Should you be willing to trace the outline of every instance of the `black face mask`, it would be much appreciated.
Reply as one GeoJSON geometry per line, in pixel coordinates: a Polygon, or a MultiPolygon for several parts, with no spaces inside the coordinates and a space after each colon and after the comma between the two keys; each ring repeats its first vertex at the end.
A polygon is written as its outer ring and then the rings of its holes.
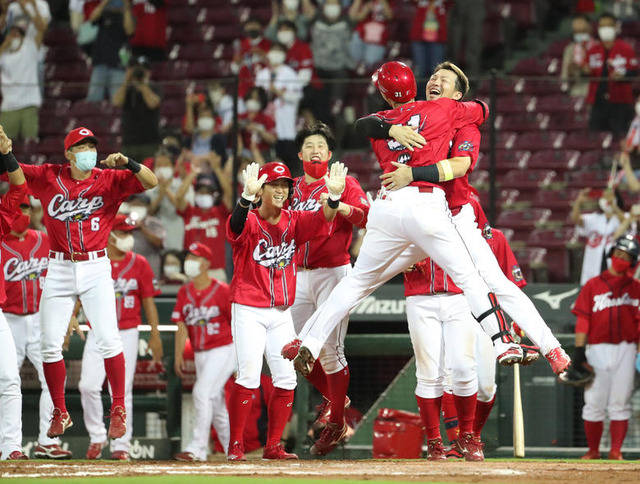
{"type": "Polygon", "coordinates": [[[250,29],[252,30],[248,30],[245,32],[248,37],[252,39],[255,39],[259,37],[261,33],[260,30],[254,29],[250,29]]]}

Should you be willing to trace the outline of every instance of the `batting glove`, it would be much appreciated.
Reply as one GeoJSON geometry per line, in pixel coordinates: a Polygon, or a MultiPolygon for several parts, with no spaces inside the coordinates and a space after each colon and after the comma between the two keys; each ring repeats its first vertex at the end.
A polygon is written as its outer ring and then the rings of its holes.
{"type": "Polygon", "coordinates": [[[242,197],[248,201],[252,202],[255,200],[257,192],[259,191],[266,180],[268,175],[264,174],[258,179],[260,165],[254,162],[247,166],[243,171],[244,187],[242,197]]]}
{"type": "Polygon", "coordinates": [[[337,162],[333,164],[332,163],[329,175],[325,175],[324,179],[329,193],[329,199],[333,201],[339,201],[346,185],[346,177],[348,169],[342,162],[337,162]]]}

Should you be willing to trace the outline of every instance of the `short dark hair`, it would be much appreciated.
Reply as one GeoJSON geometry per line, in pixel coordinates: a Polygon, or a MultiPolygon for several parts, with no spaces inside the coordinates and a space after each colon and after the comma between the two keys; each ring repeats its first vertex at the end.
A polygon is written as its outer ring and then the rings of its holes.
{"type": "Polygon", "coordinates": [[[330,150],[333,150],[335,140],[330,127],[321,121],[316,121],[315,123],[308,125],[298,132],[295,139],[295,143],[299,151],[301,150],[304,143],[307,138],[314,135],[319,135],[324,137],[330,150]]]}
{"type": "Polygon", "coordinates": [[[591,23],[591,21],[589,17],[585,14],[577,14],[573,16],[572,20],[576,20],[580,19],[584,20],[589,23],[591,23]]]}
{"type": "Polygon", "coordinates": [[[603,19],[608,18],[616,22],[618,21],[617,17],[613,14],[608,12],[603,12],[605,13],[600,14],[598,18],[598,22],[603,19]]]}
{"type": "Polygon", "coordinates": [[[285,19],[286,20],[281,20],[278,24],[278,30],[283,27],[287,27],[295,32],[297,32],[297,28],[295,23],[289,20],[285,19]]]}
{"type": "Polygon", "coordinates": [[[469,81],[467,77],[464,73],[458,66],[451,62],[446,61],[437,65],[434,70],[434,73],[442,69],[448,70],[454,73],[457,77],[455,85],[456,90],[462,93],[462,98],[468,93],[469,89],[469,81]]]}
{"type": "Polygon", "coordinates": [[[264,88],[257,86],[255,86],[248,90],[244,97],[245,101],[251,98],[252,92],[257,92],[261,105],[261,109],[265,109],[268,103],[268,94],[264,88]]]}
{"type": "Polygon", "coordinates": [[[243,27],[250,23],[257,23],[261,25],[262,26],[264,26],[263,20],[259,17],[254,15],[253,16],[249,16],[245,21],[244,20],[243,27]]]}

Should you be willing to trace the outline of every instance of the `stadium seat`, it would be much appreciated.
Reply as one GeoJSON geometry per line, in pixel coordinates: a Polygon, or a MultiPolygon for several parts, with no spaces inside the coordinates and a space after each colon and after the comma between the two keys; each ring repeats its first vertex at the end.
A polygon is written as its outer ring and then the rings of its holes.
{"type": "Polygon", "coordinates": [[[48,48],[45,60],[46,65],[54,63],[57,64],[70,63],[85,62],[84,54],[80,48],[76,45],[63,45],[59,46],[53,46],[48,48]]]}
{"type": "Polygon", "coordinates": [[[553,115],[548,116],[547,130],[561,130],[567,132],[584,130],[588,128],[588,114],[584,112],[578,112],[570,111],[572,112],[556,113],[553,115]]]}
{"type": "Polygon", "coordinates": [[[566,47],[571,41],[570,39],[561,39],[559,40],[553,41],[545,51],[544,56],[547,57],[562,58],[563,54],[566,47]]]}
{"type": "Polygon", "coordinates": [[[538,112],[547,113],[567,112],[576,111],[583,111],[585,104],[584,98],[574,98],[566,94],[554,94],[552,95],[542,96],[538,98],[536,107],[538,112]]]}
{"type": "Polygon", "coordinates": [[[531,131],[536,131],[540,129],[540,125],[544,115],[533,113],[526,112],[528,113],[511,113],[497,116],[496,121],[496,127],[499,129],[507,129],[514,132],[519,133],[531,131]]]}
{"type": "Polygon", "coordinates": [[[167,12],[167,19],[168,25],[175,26],[183,25],[187,26],[191,25],[196,24],[196,17],[194,9],[191,7],[182,7],[180,8],[169,8],[167,12]]]}
{"type": "Polygon", "coordinates": [[[226,77],[231,74],[229,62],[221,61],[208,63],[204,62],[195,62],[190,64],[187,70],[187,78],[196,80],[200,79],[205,80],[226,77]]]}
{"type": "Polygon", "coordinates": [[[526,192],[531,194],[538,191],[541,188],[550,186],[550,184],[557,180],[557,173],[552,170],[512,170],[505,174],[500,180],[501,188],[512,188],[520,190],[522,192],[526,192]]]}
{"type": "Polygon", "coordinates": [[[167,39],[169,44],[199,43],[203,41],[203,30],[200,28],[193,28],[193,26],[182,26],[176,27],[172,26],[167,29],[167,39]]]}
{"type": "Polygon", "coordinates": [[[176,61],[172,62],[165,62],[154,64],[152,68],[151,78],[156,81],[182,81],[186,78],[186,74],[189,64],[188,62],[182,61],[176,61]]]}
{"type": "Polygon", "coordinates": [[[40,117],[41,119],[52,116],[67,116],[72,104],[69,99],[58,99],[45,97],[42,105],[40,108],[40,117]]]}
{"type": "Polygon", "coordinates": [[[186,108],[185,102],[185,98],[173,98],[164,100],[161,106],[161,114],[169,117],[174,116],[184,116],[186,108]]]}
{"type": "Polygon", "coordinates": [[[219,8],[203,8],[198,11],[196,19],[198,23],[217,26],[224,25],[237,24],[239,13],[236,8],[227,8],[223,9],[219,8]]]}
{"type": "Polygon", "coordinates": [[[565,282],[569,279],[570,256],[566,246],[577,245],[578,239],[574,227],[564,227],[555,229],[537,229],[532,231],[527,240],[527,247],[544,247],[547,251],[547,260],[550,282],[565,282]]]}
{"type": "Polygon", "coordinates": [[[548,265],[546,261],[547,251],[545,248],[535,247],[525,247],[514,251],[515,256],[519,266],[525,279],[528,283],[541,282],[547,282],[548,277],[547,273],[548,269],[548,265]]]}
{"type": "Polygon", "coordinates": [[[536,110],[537,98],[533,96],[518,94],[514,94],[506,96],[497,99],[496,104],[497,105],[496,114],[499,113],[503,114],[508,113],[519,113],[521,114],[528,111],[531,112],[536,110]]]}
{"type": "Polygon", "coordinates": [[[594,171],[583,171],[572,173],[567,173],[567,184],[568,188],[606,188],[609,177],[609,171],[601,170],[594,171]]]}
{"type": "Polygon", "coordinates": [[[575,150],[542,150],[534,153],[531,157],[528,164],[529,169],[549,169],[558,172],[563,172],[576,169],[578,161],[580,156],[580,152],[575,150]]]}
{"type": "Polygon", "coordinates": [[[556,78],[549,79],[539,78],[541,79],[529,78],[520,85],[517,91],[527,95],[534,95],[538,97],[549,96],[551,95],[562,94],[563,88],[562,83],[556,78]]]}
{"type": "Polygon", "coordinates": [[[56,46],[77,46],[76,37],[70,28],[50,28],[46,32],[44,36],[44,44],[51,47],[56,46]]]}
{"type": "Polygon", "coordinates": [[[205,40],[211,40],[219,42],[232,42],[237,39],[243,37],[242,27],[236,23],[231,25],[227,25],[207,26],[207,30],[205,32],[205,40]]]}
{"type": "Polygon", "coordinates": [[[514,240],[526,241],[530,233],[535,229],[544,226],[551,216],[551,210],[547,209],[527,208],[526,209],[510,210],[503,210],[497,220],[495,225],[500,228],[504,227],[509,228],[514,230],[514,240]]]}
{"type": "Polygon", "coordinates": [[[516,147],[521,150],[536,151],[544,150],[559,149],[563,147],[563,143],[566,136],[564,132],[556,131],[534,131],[521,134],[518,138],[516,147]]]}
{"type": "Polygon", "coordinates": [[[569,133],[564,143],[564,148],[583,151],[588,150],[596,150],[601,149],[606,150],[612,147],[613,138],[610,133],[587,131],[576,131],[569,133]]]}
{"type": "Polygon", "coordinates": [[[582,170],[587,169],[604,169],[604,167],[610,165],[612,158],[612,153],[599,149],[582,152],[578,161],[578,169],[582,170]]]}
{"type": "Polygon", "coordinates": [[[91,75],[91,68],[83,61],[74,63],[55,65],[57,64],[47,65],[45,68],[45,80],[50,81],[62,81],[68,83],[88,83],[91,75]]]}
{"type": "Polygon", "coordinates": [[[71,101],[81,99],[85,99],[87,94],[87,84],[73,84],[60,81],[53,81],[45,83],[45,98],[49,98],[69,100],[71,101]]]}
{"type": "Polygon", "coordinates": [[[73,103],[69,110],[70,115],[77,118],[95,116],[95,117],[108,116],[112,114],[113,108],[111,101],[106,100],[99,102],[91,102],[84,100],[80,100],[73,103]]]}
{"type": "Polygon", "coordinates": [[[575,199],[581,189],[558,190],[540,189],[535,195],[532,200],[532,206],[539,208],[547,208],[553,211],[565,211],[571,209],[571,204],[575,199]]]}
{"type": "MultiPolygon", "coordinates": [[[[518,135],[513,132],[499,131],[496,135],[496,144],[495,146],[496,150],[510,150],[515,148],[518,149],[517,143],[518,135]]],[[[481,151],[485,151],[489,149],[490,145],[490,138],[488,134],[485,134],[481,139],[481,145],[480,147],[481,151]]]]}
{"type": "MultiPolygon", "coordinates": [[[[530,151],[518,150],[496,150],[496,172],[501,173],[516,169],[524,169],[528,166],[528,162],[531,155],[530,151]]],[[[490,164],[489,154],[487,153],[483,158],[483,169],[489,169],[490,164]]]]}
{"type": "Polygon", "coordinates": [[[205,62],[214,63],[214,51],[209,48],[203,48],[202,43],[192,43],[188,44],[185,44],[178,47],[175,54],[172,52],[171,58],[176,58],[185,61],[205,62]]]}

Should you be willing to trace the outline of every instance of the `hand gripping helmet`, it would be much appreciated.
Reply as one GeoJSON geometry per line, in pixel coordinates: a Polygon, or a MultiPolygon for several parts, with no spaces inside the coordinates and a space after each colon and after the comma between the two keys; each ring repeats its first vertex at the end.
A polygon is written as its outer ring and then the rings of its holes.
{"type": "Polygon", "coordinates": [[[373,73],[372,77],[372,81],[378,90],[389,100],[401,103],[405,103],[410,101],[415,98],[417,91],[416,81],[413,72],[406,64],[396,61],[391,61],[384,64],[373,73]]]}
{"type": "Polygon", "coordinates": [[[637,240],[632,236],[627,234],[617,238],[613,246],[610,250],[608,254],[609,258],[612,255],[614,250],[617,249],[621,250],[631,255],[632,259],[631,263],[633,267],[636,263],[640,254],[640,246],[637,240]]]}
{"type": "Polygon", "coordinates": [[[264,183],[270,183],[282,179],[286,179],[293,183],[293,179],[291,175],[290,171],[286,165],[280,162],[271,162],[265,164],[260,168],[258,178],[262,177],[265,174],[267,174],[267,178],[264,183]]]}

